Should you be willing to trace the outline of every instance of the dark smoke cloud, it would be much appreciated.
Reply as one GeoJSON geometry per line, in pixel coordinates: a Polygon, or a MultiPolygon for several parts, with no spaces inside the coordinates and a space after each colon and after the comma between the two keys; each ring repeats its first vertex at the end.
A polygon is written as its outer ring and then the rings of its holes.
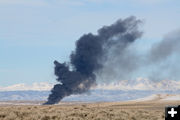
{"type": "MultiPolygon", "coordinates": [[[[111,49],[109,53],[106,53],[107,59],[103,61],[103,68],[97,71],[96,70],[96,74],[98,82],[103,83],[109,83],[118,81],[123,80],[128,80],[132,78],[134,72],[135,73],[140,68],[143,63],[142,62],[141,56],[137,54],[136,50],[135,50],[131,48],[131,45],[129,45],[121,51],[117,52],[113,52],[115,51],[111,49]]],[[[118,46],[113,46],[113,49],[118,49],[118,46]]]]}
{"type": "MultiPolygon", "coordinates": [[[[44,104],[53,104],[57,103],[65,97],[70,95],[73,94],[80,94],[86,92],[93,86],[96,84],[96,74],[94,74],[104,68],[106,61],[110,61],[116,58],[116,55],[121,56],[122,56],[122,59],[128,59],[124,54],[124,52],[128,46],[141,36],[142,34],[143,33],[138,30],[138,27],[141,22],[142,21],[138,20],[134,17],[129,17],[129,18],[122,20],[121,19],[109,26],[105,26],[98,30],[98,34],[94,35],[91,33],[83,35],[76,43],[76,49],[72,53],[70,56],[70,64],[64,63],[59,63],[58,61],[54,61],[55,67],[55,74],[57,77],[57,81],[61,83],[55,85],[51,91],[51,93],[48,98],[48,101],[44,104]]],[[[120,64],[122,63],[117,58],[117,60],[118,61],[114,60],[120,64]]],[[[114,62],[110,63],[114,65],[114,62]]],[[[131,69],[130,65],[128,69],[131,69]]]]}
{"type": "MultiPolygon", "coordinates": [[[[180,57],[180,30],[176,31],[174,31],[167,34],[162,40],[151,45],[151,47],[147,50],[142,53],[142,51],[140,51],[140,52],[136,50],[137,45],[136,42],[138,41],[142,41],[142,39],[139,39],[128,46],[124,48],[120,47],[124,49],[122,51],[118,51],[119,47],[117,44],[113,45],[106,53],[106,60],[103,61],[103,68],[98,70],[96,73],[97,79],[96,81],[100,82],[98,83],[103,83],[117,82],[123,80],[127,80],[131,83],[136,82],[133,80],[139,77],[143,77],[148,79],[152,81],[153,82],[158,82],[162,80],[180,80],[180,73],[179,75],[180,67],[180,63],[179,65],[180,57]]],[[[140,47],[142,46],[137,46],[140,47]]]]}

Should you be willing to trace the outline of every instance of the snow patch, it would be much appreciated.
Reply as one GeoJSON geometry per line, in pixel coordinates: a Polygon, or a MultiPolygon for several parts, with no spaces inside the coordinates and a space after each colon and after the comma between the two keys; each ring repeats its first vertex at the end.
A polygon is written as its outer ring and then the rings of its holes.
{"type": "Polygon", "coordinates": [[[13,85],[5,87],[0,87],[0,91],[13,91],[22,90],[20,91],[29,90],[44,91],[48,91],[52,89],[53,86],[54,85],[46,82],[41,82],[39,83],[33,83],[32,85],[28,85],[23,83],[13,85]]]}
{"type": "Polygon", "coordinates": [[[147,97],[142,98],[134,100],[135,101],[150,101],[154,100],[159,101],[180,101],[180,95],[179,94],[177,95],[163,94],[155,94],[151,95],[147,97]]]}
{"type": "Polygon", "coordinates": [[[159,82],[155,81],[152,81],[146,78],[138,78],[135,80],[130,80],[132,81],[124,80],[114,83],[106,84],[99,84],[93,89],[97,89],[114,90],[144,90],[161,91],[167,91],[165,90],[171,91],[175,91],[180,90],[180,81],[171,80],[167,80],[157,81],[159,82]]]}

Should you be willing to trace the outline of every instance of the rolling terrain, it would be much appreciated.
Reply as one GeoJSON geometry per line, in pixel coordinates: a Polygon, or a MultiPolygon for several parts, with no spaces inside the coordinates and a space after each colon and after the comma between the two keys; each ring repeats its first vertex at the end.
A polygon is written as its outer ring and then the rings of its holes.
{"type": "MultiPolygon", "coordinates": [[[[59,104],[53,105],[46,105],[44,106],[40,104],[43,102],[30,102],[33,104],[21,104],[22,102],[15,102],[13,102],[17,104],[8,104],[7,105],[8,101],[6,101],[6,104],[2,102],[0,104],[0,120],[164,120],[165,115],[164,114],[164,110],[165,106],[172,105],[176,105],[180,104],[180,99],[179,95],[157,94],[145,98],[134,100],[123,102],[96,102],[92,103],[74,102],[60,102],[59,104]]],[[[22,103],[31,103],[27,101],[22,103]]],[[[13,103],[12,100],[11,103],[13,103]]]]}

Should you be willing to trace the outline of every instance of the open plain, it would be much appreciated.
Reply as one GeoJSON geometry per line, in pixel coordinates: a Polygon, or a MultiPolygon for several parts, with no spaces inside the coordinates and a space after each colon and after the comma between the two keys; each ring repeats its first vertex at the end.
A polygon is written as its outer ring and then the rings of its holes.
{"type": "Polygon", "coordinates": [[[32,104],[25,104],[25,102],[22,103],[24,104],[20,104],[20,102],[14,102],[17,104],[14,104],[6,102],[1,102],[0,109],[0,120],[164,120],[165,118],[165,114],[164,116],[165,110],[165,106],[172,105],[176,105],[180,104],[180,101],[164,101],[156,99],[152,100],[141,101],[141,100],[137,101],[119,102],[104,102],[92,103],[70,102],[62,102],[56,105],[40,105],[40,102],[35,103],[35,102],[30,103],[32,104]]]}

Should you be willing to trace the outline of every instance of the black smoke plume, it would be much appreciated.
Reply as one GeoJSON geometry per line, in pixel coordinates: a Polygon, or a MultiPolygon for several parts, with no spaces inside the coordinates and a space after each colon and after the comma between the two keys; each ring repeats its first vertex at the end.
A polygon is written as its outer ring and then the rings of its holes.
{"type": "Polygon", "coordinates": [[[112,54],[116,52],[120,55],[129,44],[133,43],[136,39],[140,37],[142,33],[138,29],[138,27],[141,22],[142,21],[138,20],[134,17],[130,17],[123,20],[119,20],[113,24],[109,26],[105,26],[98,30],[97,35],[90,33],[83,35],[76,43],[76,49],[72,53],[70,56],[70,62],[69,64],[65,63],[67,62],[61,63],[57,61],[54,61],[55,67],[55,74],[57,77],[57,81],[61,83],[55,85],[51,91],[51,93],[48,98],[48,101],[44,104],[53,104],[57,103],[65,97],[74,94],[80,94],[88,91],[92,86],[96,85],[96,77],[95,72],[103,68],[104,64],[105,63],[101,61],[106,61],[106,59],[109,59],[107,55],[107,53],[108,53],[112,54]],[[115,46],[117,47],[112,47],[115,46]]]}

